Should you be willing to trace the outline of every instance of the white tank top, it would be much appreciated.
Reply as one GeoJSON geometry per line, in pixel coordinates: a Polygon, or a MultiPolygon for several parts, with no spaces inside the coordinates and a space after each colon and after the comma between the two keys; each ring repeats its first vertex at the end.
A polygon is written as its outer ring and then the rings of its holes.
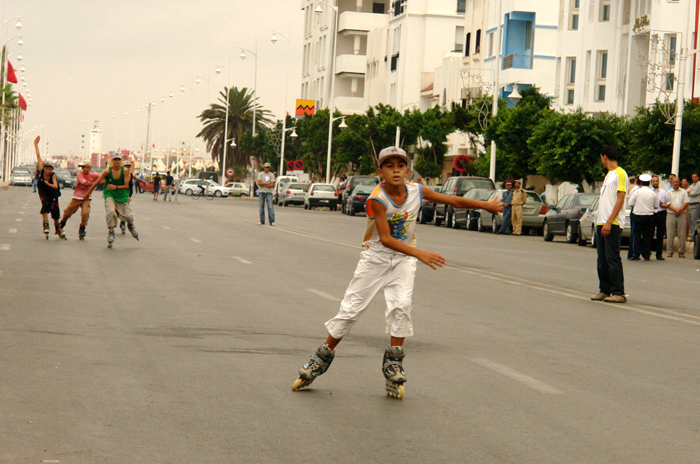
{"type": "Polygon", "coordinates": [[[379,201],[385,208],[390,230],[391,236],[409,246],[416,247],[415,229],[418,215],[422,201],[422,188],[420,184],[412,183],[406,183],[407,196],[403,204],[399,206],[395,205],[383,188],[383,184],[379,183],[372,192],[366,202],[367,226],[362,245],[364,249],[374,248],[394,252],[382,244],[375,223],[375,219],[372,207],[372,201],[379,201]]]}

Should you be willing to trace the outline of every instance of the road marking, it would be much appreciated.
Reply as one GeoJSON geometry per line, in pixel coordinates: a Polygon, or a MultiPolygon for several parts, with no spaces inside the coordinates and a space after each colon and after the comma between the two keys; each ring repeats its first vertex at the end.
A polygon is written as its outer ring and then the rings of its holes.
{"type": "Polygon", "coordinates": [[[306,290],[328,300],[336,302],[341,301],[341,299],[327,293],[314,289],[310,288],[306,290]]]}
{"type": "Polygon", "coordinates": [[[235,259],[240,262],[244,264],[251,264],[251,262],[244,259],[240,257],[236,256],[232,256],[233,259],[235,259]]]}
{"type": "Polygon", "coordinates": [[[0,244],[0,251],[6,251],[10,250],[10,244],[4,243],[6,244],[0,244]]]}
{"type": "Polygon", "coordinates": [[[169,230],[173,230],[171,228],[167,226],[163,226],[164,229],[169,230]]]}
{"type": "Polygon", "coordinates": [[[20,222],[24,219],[20,218],[17,218],[16,217],[15,222],[20,222]]]}
{"type": "Polygon", "coordinates": [[[563,392],[553,387],[515,370],[483,358],[473,359],[471,361],[482,366],[511,378],[524,384],[534,389],[544,393],[563,395],[563,392]]]}
{"type": "Polygon", "coordinates": [[[26,214],[26,212],[24,211],[20,211],[19,214],[26,214]]]}
{"type": "Polygon", "coordinates": [[[18,230],[17,228],[10,228],[9,231],[10,234],[16,234],[18,230]]]}
{"type": "Polygon", "coordinates": [[[192,240],[190,241],[197,243],[202,243],[201,241],[195,238],[191,238],[188,240],[192,240]]]}

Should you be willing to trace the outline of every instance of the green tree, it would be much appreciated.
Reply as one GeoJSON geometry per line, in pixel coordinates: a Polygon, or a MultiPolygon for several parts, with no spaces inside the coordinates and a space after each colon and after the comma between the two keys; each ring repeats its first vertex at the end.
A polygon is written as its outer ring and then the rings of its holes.
{"type": "Polygon", "coordinates": [[[433,107],[421,114],[419,110],[414,110],[412,115],[405,115],[406,121],[411,116],[420,121],[419,127],[419,131],[421,141],[426,142],[417,152],[414,161],[414,168],[422,175],[428,177],[438,177],[442,171],[444,158],[447,151],[447,137],[455,131],[454,116],[453,112],[446,112],[437,107],[433,107]]]}
{"type": "MultiPolygon", "coordinates": [[[[218,103],[213,103],[198,116],[204,126],[197,136],[205,140],[207,151],[211,152],[212,160],[221,165],[223,156],[224,141],[234,138],[238,141],[242,140],[245,133],[252,130],[253,123],[254,93],[246,88],[225,88],[219,95],[218,103]],[[228,100],[228,133],[224,138],[224,131],[226,127],[226,108],[228,100]]],[[[248,155],[242,148],[228,145],[226,167],[236,166],[245,167],[248,163],[248,155]]],[[[270,112],[258,105],[256,109],[256,128],[261,129],[270,124],[270,112]]]]}

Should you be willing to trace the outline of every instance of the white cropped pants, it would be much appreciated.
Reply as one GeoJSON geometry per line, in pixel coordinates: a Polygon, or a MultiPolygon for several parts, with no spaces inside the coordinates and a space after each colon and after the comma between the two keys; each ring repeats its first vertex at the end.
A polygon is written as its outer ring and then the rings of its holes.
{"type": "Polygon", "coordinates": [[[413,325],[411,317],[412,305],[412,295],[417,264],[417,259],[397,252],[372,249],[363,251],[352,279],[347,288],[338,313],[335,317],[326,322],[325,326],[332,337],[338,339],[342,338],[347,334],[378,292],[383,289],[386,302],[385,320],[386,324],[386,333],[399,338],[413,336],[413,325]]]}

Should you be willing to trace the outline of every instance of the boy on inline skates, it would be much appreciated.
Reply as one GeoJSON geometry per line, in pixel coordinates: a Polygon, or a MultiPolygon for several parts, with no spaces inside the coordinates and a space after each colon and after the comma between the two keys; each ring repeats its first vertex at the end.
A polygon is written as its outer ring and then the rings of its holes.
{"type": "Polygon", "coordinates": [[[65,241],[66,237],[59,222],[60,216],[59,200],[60,192],[58,181],[52,163],[48,161],[42,161],[39,148],[40,136],[37,136],[34,141],[34,145],[37,161],[37,187],[42,206],[40,211],[43,221],[43,232],[48,241],[50,231],[48,219],[49,213],[53,220],[55,228],[55,234],[65,241]]]}
{"type": "Polygon", "coordinates": [[[415,226],[422,199],[451,205],[457,208],[483,208],[495,214],[502,209],[502,202],[497,198],[487,202],[440,194],[419,184],[406,182],[410,160],[404,150],[396,147],[387,147],[379,153],[377,175],[384,180],[372,192],[366,203],[367,227],[362,245],[363,250],[352,280],[349,284],[337,315],[325,323],[329,334],[324,344],[318,348],[311,358],[299,371],[299,377],[291,388],[295,391],[306,387],[327,370],[335,356],[335,348],[356,322],[379,290],[383,290],[387,305],[385,314],[386,331],[390,336],[389,344],[385,350],[382,368],[385,377],[387,395],[400,399],[404,397],[404,384],[407,380],[402,364],[404,356],[403,344],[405,337],[413,336],[413,326],[411,317],[413,288],[417,261],[421,261],[433,269],[444,266],[446,260],[439,253],[426,251],[416,248],[415,226]]]}

